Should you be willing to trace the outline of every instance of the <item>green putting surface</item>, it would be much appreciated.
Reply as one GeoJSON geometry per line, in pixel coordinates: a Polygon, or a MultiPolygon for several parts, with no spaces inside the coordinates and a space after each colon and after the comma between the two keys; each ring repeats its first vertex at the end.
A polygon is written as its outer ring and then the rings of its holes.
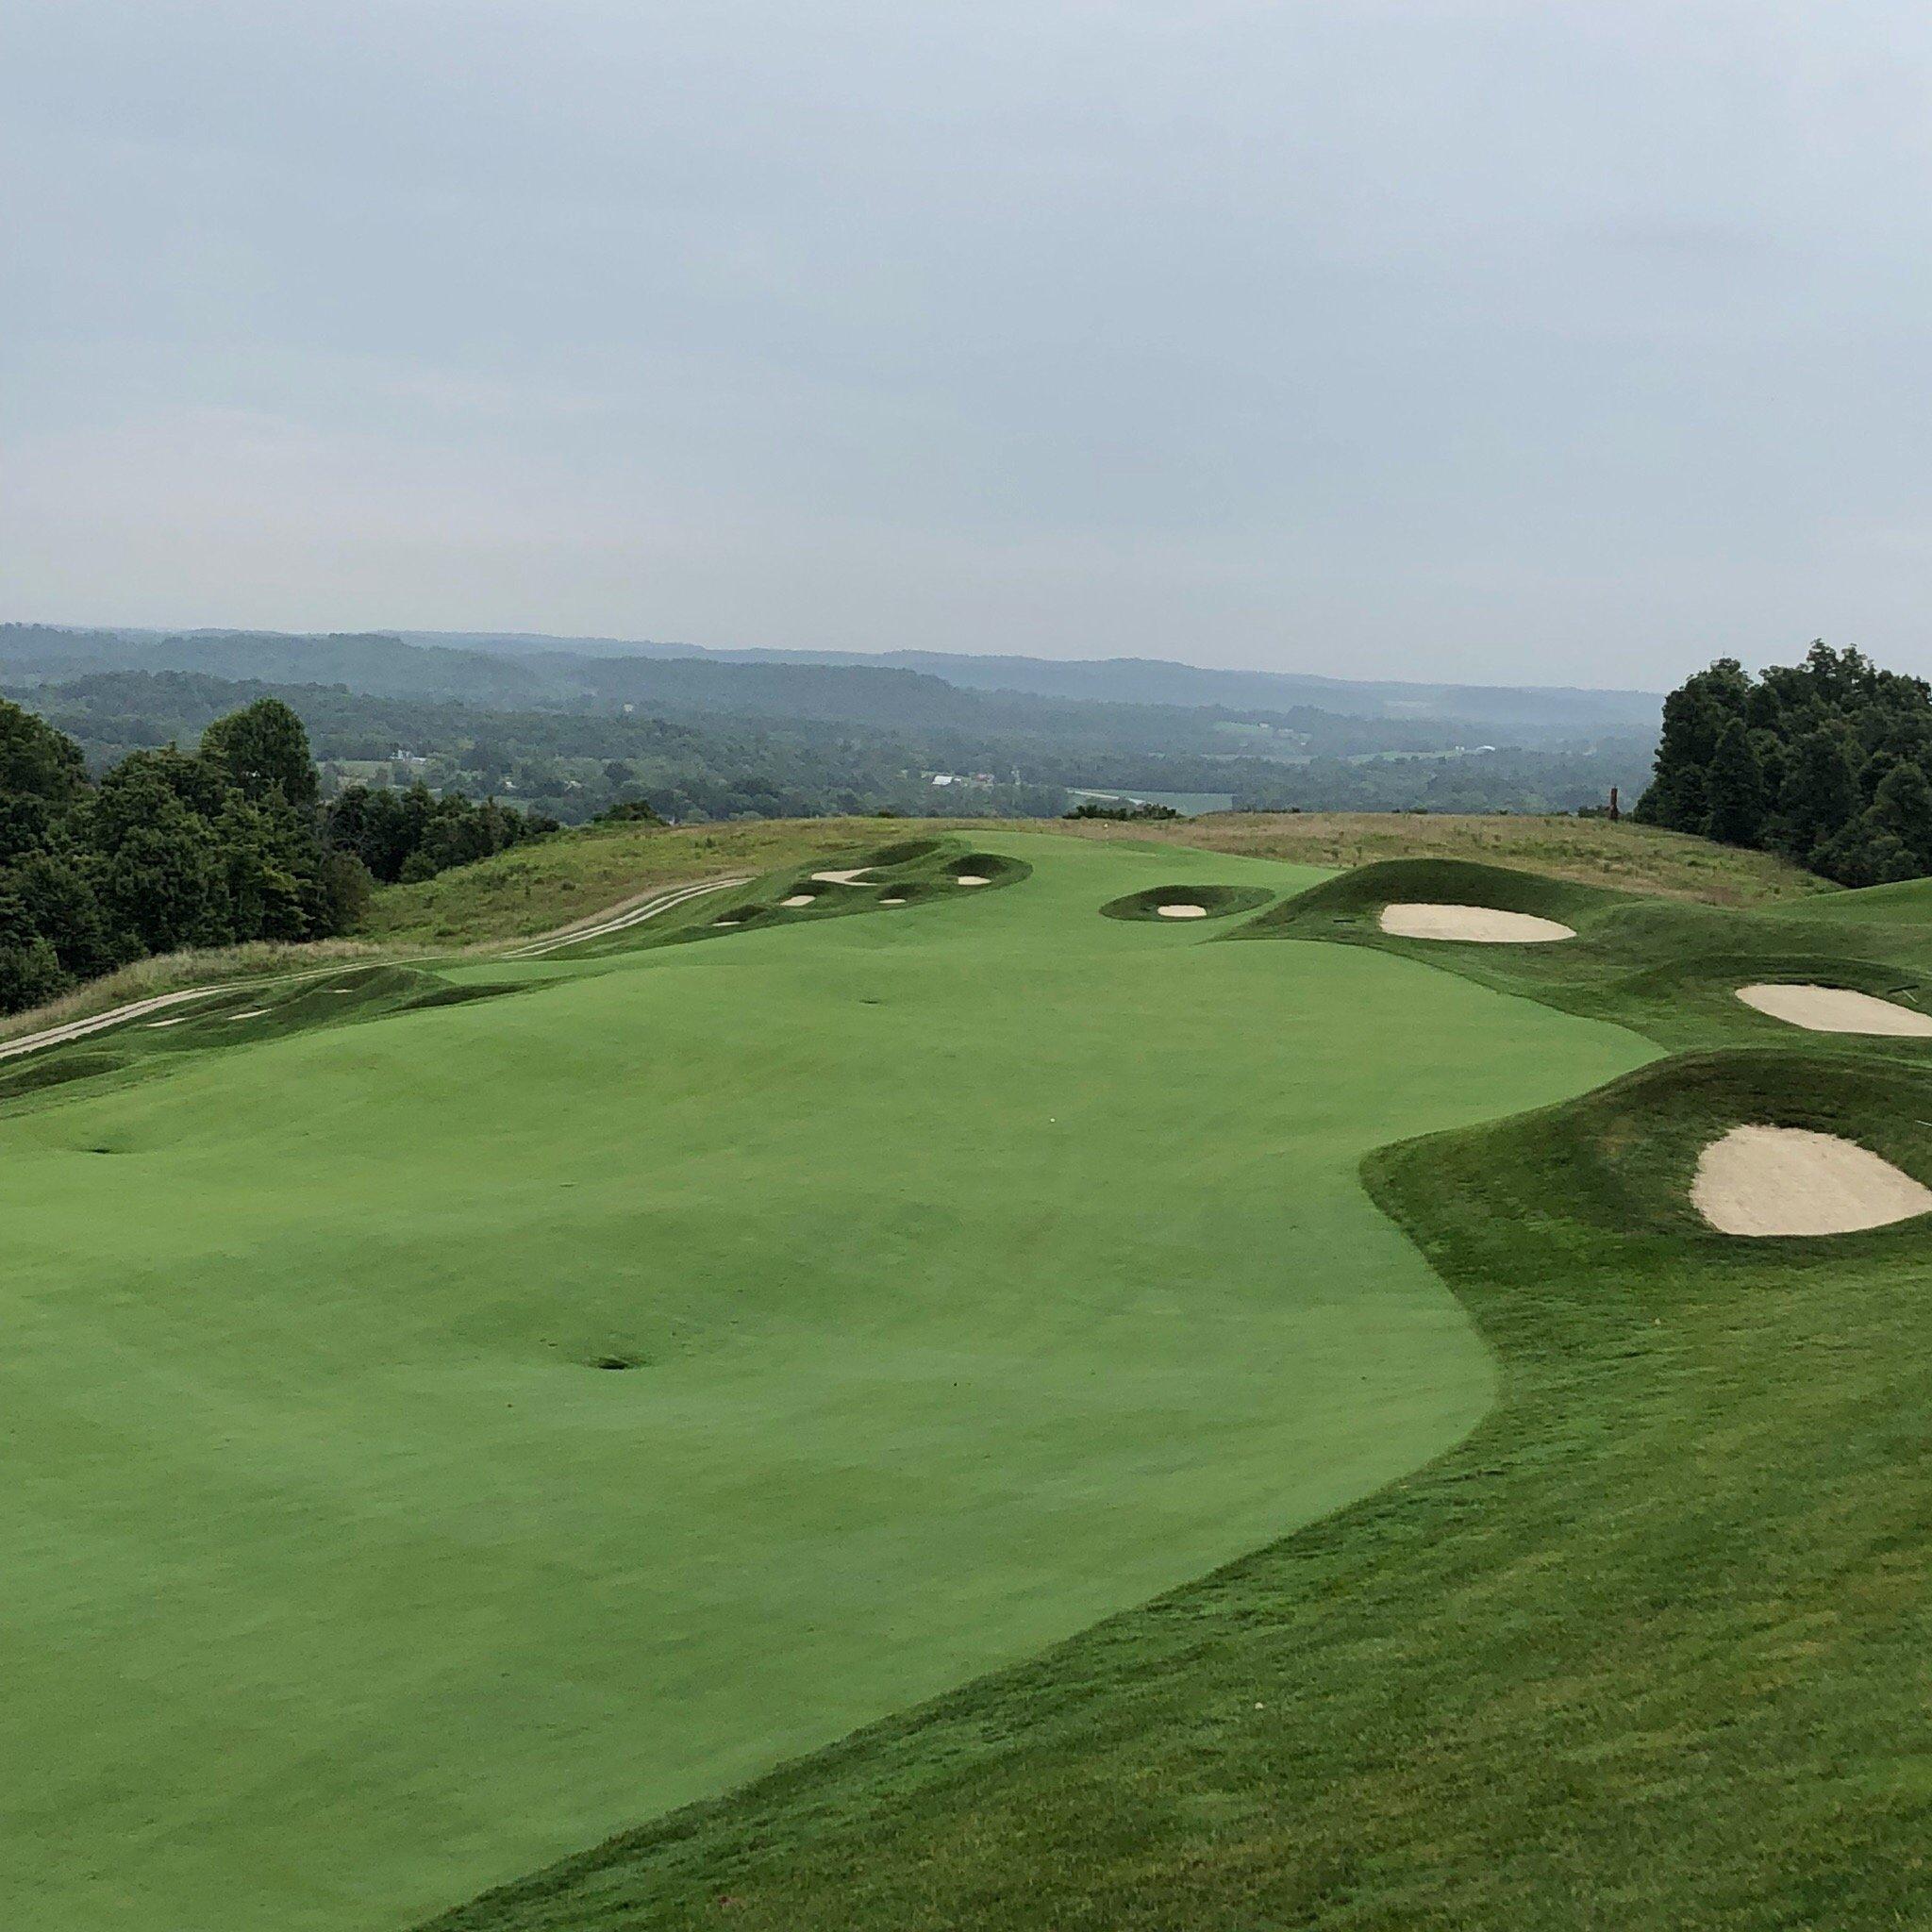
{"type": "Polygon", "coordinates": [[[1367,1149],[1572,1096],[1652,1057],[1638,1039],[1365,947],[1214,942],[1227,929],[1096,918],[1105,902],[1178,881],[1295,891],[1320,874],[1221,856],[980,832],[981,846],[1032,864],[1018,885],[591,961],[454,969],[444,976],[527,990],[169,1057],[129,1084],[25,1095],[0,1123],[4,1640],[0,1890],[20,1926],[166,1932],[397,1926],[1066,1636],[1368,1492],[1457,1441],[1491,1400],[1491,1361],[1457,1304],[1357,1181],[1367,1149]]]}

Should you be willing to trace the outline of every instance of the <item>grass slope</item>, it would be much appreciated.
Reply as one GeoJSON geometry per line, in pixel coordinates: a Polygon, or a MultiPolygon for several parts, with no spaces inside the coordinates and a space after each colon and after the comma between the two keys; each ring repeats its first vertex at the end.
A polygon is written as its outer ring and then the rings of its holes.
{"type": "Polygon", "coordinates": [[[1441,1285],[1355,1182],[1366,1148],[1555,1098],[1635,1064],[1640,1043],[1401,961],[1328,947],[1220,946],[1184,929],[1100,919],[1098,907],[1150,881],[1303,886],[1291,868],[1003,833],[909,862],[957,870],[975,843],[1033,869],[1017,883],[865,913],[562,958],[324,982],[247,1021],[237,996],[175,1028],[129,1027],[55,1053],[0,1101],[8,1483],[0,1491],[8,1689],[0,1709],[0,1883],[17,1924],[96,1932],[391,1926],[1020,1657],[1378,1488],[1459,1440],[1493,1395],[1490,1358],[1441,1285]]]}
{"type": "MultiPolygon", "coordinates": [[[[1837,891],[1828,883],[1772,857],[1632,824],[1555,817],[1395,814],[1229,814],[1172,825],[1076,820],[1055,831],[1106,842],[1199,850],[1329,868],[1388,858],[1457,857],[1521,866],[1578,882],[1722,904],[1770,904],[1837,891]]],[[[969,828],[995,835],[1012,822],[830,820],[658,828],[635,825],[586,827],[462,868],[423,884],[385,888],[376,894],[363,937],[378,944],[446,948],[547,933],[665,886],[732,873],[765,873],[834,854],[862,854],[887,840],[915,841],[969,828]]]]}
{"type": "Polygon", "coordinates": [[[1683,1052],[1573,1101],[1375,1152],[1365,1165],[1374,1194],[1455,1290],[1502,1362],[1501,1402],[1464,1443],[1370,1498],[1034,1660],[891,1721],[716,1803],[663,1820],[438,1922],[448,1932],[598,1932],[730,1924],[741,1928],[1252,1928],[1828,1927],[1922,1924],[1932,1915],[1932,1740],[1923,1662],[1931,1642],[1932,1223],[1820,1240],[1733,1241],[1702,1226],[1684,1199],[1699,1144],[1740,1119],[1844,1132],[1932,1181],[1932,1059],[1924,1041],[1814,1036],[1754,1014],[1730,995],[1741,977],[1913,985],[1932,965],[1925,925],[1669,906],[1473,867],[1375,866],[1268,911],[1224,951],[1274,958],[1290,974],[1311,954],[1409,955],[1543,1005],[1611,1018],[1683,1052]],[[1452,897],[1564,917],[1579,939],[1540,947],[1429,946],[1379,935],[1372,915],[1390,897],[1452,897]]]}
{"type": "Polygon", "coordinates": [[[1454,858],[1526,869],[1564,881],[1727,906],[1769,905],[1838,892],[1837,887],[1780,858],[1635,823],[1559,816],[1396,813],[1227,813],[1170,824],[1076,822],[1071,828],[1089,838],[1124,838],[1332,868],[1348,868],[1395,858],[1454,858]]]}

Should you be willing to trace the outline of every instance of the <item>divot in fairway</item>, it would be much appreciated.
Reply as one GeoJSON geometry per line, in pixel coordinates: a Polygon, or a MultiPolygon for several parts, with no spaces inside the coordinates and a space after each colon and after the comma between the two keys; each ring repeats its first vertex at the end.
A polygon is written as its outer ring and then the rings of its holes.
{"type": "Polygon", "coordinates": [[[1932,1037],[1932,1017],[1861,991],[1815,984],[1758,983],[1737,988],[1736,998],[1757,1010],[1791,1024],[1820,1032],[1904,1037],[1932,1037]]]}
{"type": "Polygon", "coordinates": [[[1394,936],[1441,941],[1457,941],[1481,943],[1541,943],[1575,938],[1574,929],[1558,922],[1531,915],[1470,905],[1407,902],[1386,905],[1378,921],[1383,931],[1394,936]]]}
{"type": "Polygon", "coordinates": [[[1885,1225],[1932,1210],[1932,1191],[1870,1150],[1839,1137],[1806,1129],[1753,1124],[1738,1126],[1704,1148],[1691,1188],[1691,1201],[1703,1218],[1721,1232],[1743,1236],[1799,1236],[1844,1233],[1885,1225]]]}

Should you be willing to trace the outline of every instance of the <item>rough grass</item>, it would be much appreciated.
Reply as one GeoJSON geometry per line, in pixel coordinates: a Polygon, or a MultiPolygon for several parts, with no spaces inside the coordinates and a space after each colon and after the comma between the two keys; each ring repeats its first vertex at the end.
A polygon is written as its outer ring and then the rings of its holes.
{"type": "MultiPolygon", "coordinates": [[[[842,850],[857,859],[886,842],[920,846],[950,832],[1015,830],[1013,822],[921,821],[911,835],[906,824],[866,819],[826,819],[665,828],[631,825],[584,828],[466,867],[420,885],[385,888],[375,895],[364,935],[372,941],[444,947],[541,935],[669,885],[732,872],[764,873],[842,850]]],[[[1516,865],[1584,883],[1724,904],[1763,904],[1837,891],[1824,881],[1775,858],[1632,824],[1561,818],[1397,814],[1219,814],[1173,825],[1073,820],[1053,829],[1089,839],[1177,846],[1340,869],[1382,857],[1461,857],[1516,865]]]]}
{"type": "Polygon", "coordinates": [[[1213,814],[1172,825],[1071,821],[1067,828],[1084,837],[1165,843],[1343,869],[1389,858],[1452,858],[1519,867],[1580,883],[1722,905],[1759,905],[1838,891],[1832,884],[1771,855],[1723,846],[1693,836],[1637,824],[1558,816],[1376,813],[1236,814],[1213,814]]]}
{"type": "Polygon", "coordinates": [[[146,958],[33,1008],[0,1018],[0,1042],[129,1003],[189,987],[256,978],[325,967],[333,963],[373,962],[392,956],[399,948],[356,938],[297,943],[261,941],[217,949],[192,949],[146,958]]]}
{"type": "Polygon", "coordinates": [[[375,894],[363,935],[376,942],[451,947],[542,935],[674,885],[731,873],[763,874],[808,859],[836,865],[835,853],[876,849],[891,836],[892,824],[874,819],[826,819],[795,821],[758,821],[689,827],[595,826],[566,832],[412,885],[383,888],[375,894]]]}
{"type": "MultiPolygon", "coordinates": [[[[1919,919],[1916,900],[1876,888],[1890,896],[1848,913],[1844,904],[1868,894],[1841,893],[1747,910],[1648,899],[1462,861],[1424,860],[1374,864],[1279,903],[1229,936],[1242,942],[1281,938],[1323,940],[1398,953],[1561,1009],[1630,1026],[1664,1047],[1682,1048],[1718,1044],[1795,1046],[1822,1039],[1747,1007],[1734,996],[1739,985],[1767,980],[1842,986],[1932,1011],[1932,923],[1919,919]],[[1380,931],[1378,910],[1391,900],[1451,900],[1557,919],[1576,929],[1575,939],[1536,945],[1496,945],[1406,939],[1380,931]]],[[[1932,1063],[1932,1041],[1842,1035],[1832,1043],[1836,1052],[1932,1063]]]]}
{"type": "MultiPolygon", "coordinates": [[[[1684,1201],[1698,1146],[1740,1119],[1840,1131],[1932,1180],[1932,1058],[1924,1042],[1808,1034],[1753,1013],[1729,995],[1740,979],[1788,976],[1899,987],[1932,973],[1932,933],[1906,913],[1881,922],[1734,912],[1460,874],[1459,896],[1559,908],[1580,936],[1559,946],[1475,947],[1389,940],[1361,917],[1397,884],[1443,884],[1428,868],[1328,883],[1245,929],[1431,958],[1450,971],[1690,1049],[1567,1104],[1385,1149],[1365,1163],[1373,1191],[1454,1289],[1503,1364],[1502,1402],[1464,1444],[1362,1503],[1010,1672],[893,1719],[718,1802],[667,1818],[437,1922],[444,1932],[619,1932],[619,1928],[849,1928],[849,1932],[1104,1932],[1685,1927],[1719,1932],[1918,1925],[1932,1920],[1932,1729],[1924,1686],[1932,1624],[1932,1217],[1852,1236],[1740,1242],[1705,1228],[1684,1201]]],[[[1292,957],[1320,947],[1246,943],[1214,949],[1292,957]]]]}

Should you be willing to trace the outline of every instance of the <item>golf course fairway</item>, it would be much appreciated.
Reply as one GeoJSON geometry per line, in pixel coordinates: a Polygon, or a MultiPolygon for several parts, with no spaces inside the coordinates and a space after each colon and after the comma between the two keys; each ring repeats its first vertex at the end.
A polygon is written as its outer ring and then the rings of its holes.
{"type": "Polygon", "coordinates": [[[1357,1179],[1368,1149],[1581,1094],[1654,1057],[1639,1038],[1366,946],[1220,942],[1233,924],[1102,918],[1103,904],[1177,885],[1299,891],[1315,871],[1179,849],[979,833],[1031,875],[950,899],[597,957],[450,968],[458,986],[529,982],[501,996],[228,1043],[10,1100],[0,1114],[4,1641],[2,1899],[31,1932],[374,1932],[398,1926],[1061,1639],[1368,1493],[1457,1441],[1491,1400],[1491,1360],[1457,1303],[1357,1179]]]}

